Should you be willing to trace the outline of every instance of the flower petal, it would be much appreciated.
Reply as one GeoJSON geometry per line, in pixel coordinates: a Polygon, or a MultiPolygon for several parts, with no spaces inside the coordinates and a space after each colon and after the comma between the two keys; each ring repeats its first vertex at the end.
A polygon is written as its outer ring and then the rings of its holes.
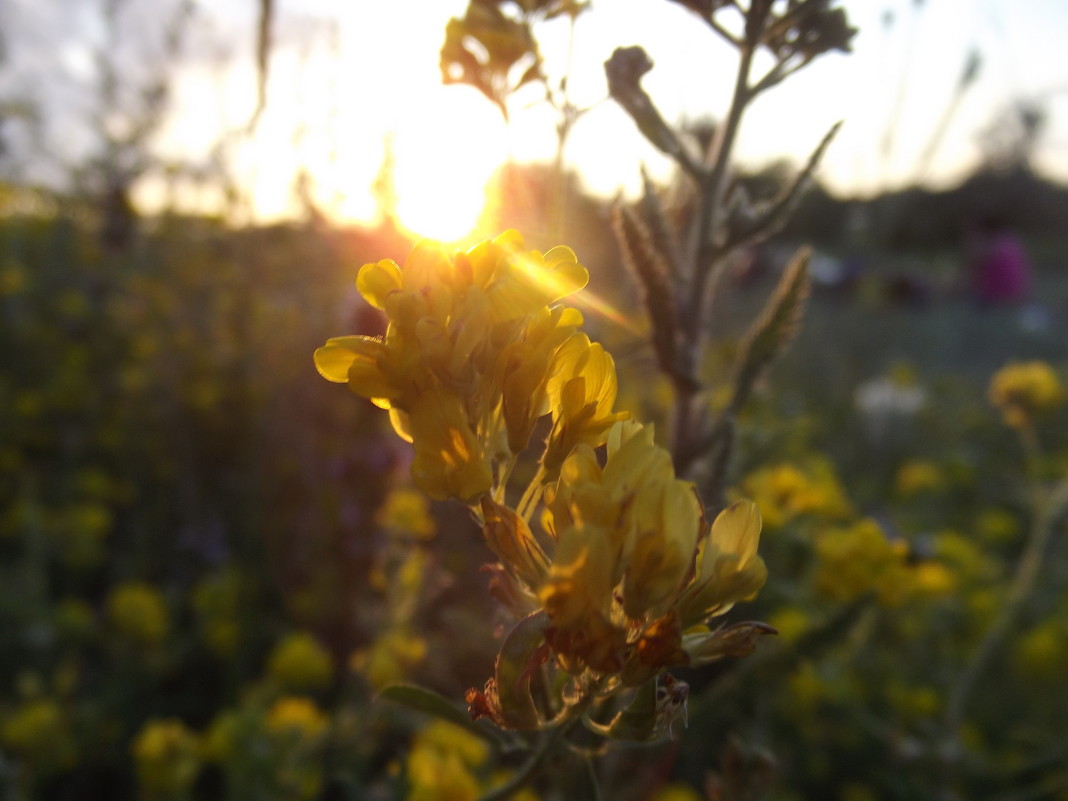
{"type": "Polygon", "coordinates": [[[356,284],[358,290],[371,306],[381,310],[386,310],[386,298],[393,292],[402,290],[402,277],[400,269],[391,258],[374,263],[369,263],[362,266],[358,274],[356,284]]]}

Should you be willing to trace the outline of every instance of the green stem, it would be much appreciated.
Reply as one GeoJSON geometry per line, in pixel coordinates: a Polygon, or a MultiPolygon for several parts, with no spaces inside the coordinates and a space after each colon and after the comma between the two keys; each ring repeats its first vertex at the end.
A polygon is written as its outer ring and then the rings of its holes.
{"type": "Polygon", "coordinates": [[[969,699],[980,676],[1001,646],[1006,636],[1011,630],[1035,585],[1045,551],[1057,518],[1068,499],[1068,481],[1064,481],[1047,491],[1040,485],[1037,470],[1041,457],[1040,446],[1033,430],[1028,427],[1020,432],[1033,484],[1034,497],[1031,522],[1027,544],[1017,563],[1012,583],[997,617],[984,636],[962,676],[955,686],[947,706],[946,727],[951,737],[957,737],[969,699]]]}
{"type": "Polygon", "coordinates": [[[537,746],[523,764],[502,784],[482,796],[478,801],[503,801],[525,786],[541,767],[545,758],[562,737],[574,724],[575,720],[570,718],[559,725],[546,731],[537,746]]]}
{"type": "Polygon", "coordinates": [[[505,465],[501,466],[492,495],[494,501],[501,504],[505,503],[506,486],[511,475],[517,460],[515,455],[512,455],[505,465]]]}
{"type": "Polygon", "coordinates": [[[602,801],[603,797],[597,776],[594,762],[591,756],[587,754],[583,756],[583,761],[590,787],[593,793],[591,801],[602,801]]]}
{"type": "MultiPolygon", "coordinates": [[[[680,372],[693,379],[698,371],[703,338],[702,323],[706,292],[712,271],[716,243],[714,238],[725,199],[731,156],[745,108],[750,98],[748,82],[756,45],[747,43],[740,46],[740,56],[733,94],[728,114],[715,139],[712,152],[713,164],[707,178],[700,183],[695,218],[689,244],[689,285],[681,322],[682,343],[679,362],[680,372]]],[[[688,442],[700,437],[700,432],[694,431],[696,397],[699,393],[697,381],[691,381],[688,385],[678,384],[676,392],[672,455],[682,455],[688,442]]]]}

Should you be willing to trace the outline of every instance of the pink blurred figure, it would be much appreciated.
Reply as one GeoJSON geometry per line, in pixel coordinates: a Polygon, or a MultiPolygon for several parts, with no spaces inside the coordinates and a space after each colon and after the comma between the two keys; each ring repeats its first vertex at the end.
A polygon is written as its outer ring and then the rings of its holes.
{"type": "Polygon", "coordinates": [[[988,219],[980,223],[973,249],[972,265],[975,296],[980,303],[987,305],[1012,305],[1025,301],[1030,291],[1030,265],[1028,257],[1020,240],[999,221],[988,219]]]}

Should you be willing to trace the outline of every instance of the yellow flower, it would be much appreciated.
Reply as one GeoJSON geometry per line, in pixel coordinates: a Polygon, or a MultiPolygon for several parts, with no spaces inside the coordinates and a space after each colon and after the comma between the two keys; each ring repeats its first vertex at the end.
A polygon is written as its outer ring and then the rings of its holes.
{"type": "Polygon", "coordinates": [[[988,392],[990,402],[1001,410],[1005,424],[1018,428],[1030,424],[1038,415],[1051,411],[1063,403],[1065,399],[1065,391],[1057,375],[1047,363],[1038,361],[1011,363],[1002,368],[992,377],[988,392]]]}
{"type": "Polygon", "coordinates": [[[494,383],[502,390],[502,409],[508,433],[509,448],[514,453],[520,453],[528,443],[536,421],[550,411],[550,400],[547,389],[553,358],[562,344],[570,339],[583,321],[579,310],[563,307],[549,309],[544,307],[532,314],[532,320],[522,339],[510,343],[503,348],[495,363],[494,383]]]}
{"type": "Polygon", "coordinates": [[[436,532],[436,523],[430,513],[426,496],[421,492],[405,487],[399,487],[391,490],[382,506],[376,514],[376,523],[394,531],[406,533],[419,540],[430,540],[436,532]]]}
{"type": "Polygon", "coordinates": [[[409,785],[408,801],[475,801],[482,795],[482,786],[474,771],[485,763],[489,755],[486,744],[458,727],[435,720],[422,730],[413,741],[407,760],[407,770],[409,785]]]}
{"type": "Polygon", "coordinates": [[[406,679],[425,659],[429,650],[426,641],[402,625],[388,630],[375,639],[370,647],[354,652],[349,661],[351,669],[363,676],[373,688],[377,690],[406,679]]]}
{"type": "Polygon", "coordinates": [[[168,636],[170,626],[169,615],[162,595],[152,586],[144,582],[129,582],[117,586],[110,593],[107,599],[107,612],[109,621],[118,634],[132,643],[140,645],[158,645],[168,636]]]}
{"type": "Polygon", "coordinates": [[[1060,680],[1068,670],[1068,624],[1058,617],[1053,617],[1043,621],[1022,635],[1016,642],[1013,649],[1014,662],[1018,671],[1028,679],[1049,680],[1060,680]]]}
{"type": "Polygon", "coordinates": [[[548,574],[536,594],[552,623],[546,636],[564,668],[574,673],[589,668],[599,673],[621,672],[625,683],[637,683],[672,665],[709,661],[746,650],[754,636],[767,630],[695,631],[684,636],[684,630],[728,611],[735,602],[754,596],[767,574],[756,549],[761,525],[754,504],[742,501],[722,513],[699,547],[704,512],[691,484],[676,478],[669,453],[654,443],[653,428],[630,421],[617,421],[607,434],[605,465],[602,469],[590,443],[580,443],[560,467],[559,478],[546,487],[544,524],[555,545],[548,574]]]}
{"type": "Polygon", "coordinates": [[[806,613],[797,607],[790,606],[779,609],[767,620],[773,628],[777,630],[779,637],[788,642],[794,643],[811,628],[811,621],[806,613]]]}
{"type": "Polygon", "coordinates": [[[945,597],[956,591],[958,584],[956,577],[944,564],[936,561],[925,561],[916,565],[912,570],[911,582],[918,595],[929,597],[945,597]]]}
{"type": "Polygon", "coordinates": [[[59,704],[54,699],[38,698],[23,703],[4,721],[0,733],[4,746],[25,759],[37,769],[46,772],[65,767],[73,763],[76,757],[75,743],[71,734],[72,728],[59,704]]]}
{"type": "Polygon", "coordinates": [[[666,612],[666,604],[677,592],[692,562],[701,520],[701,507],[690,483],[676,479],[669,453],[653,443],[653,427],[627,421],[617,423],[608,435],[607,459],[602,470],[589,442],[576,447],[560,469],[560,479],[546,490],[547,522],[558,540],[549,581],[543,592],[557,594],[561,580],[571,583],[576,569],[585,573],[584,583],[594,582],[583,590],[603,612],[609,608],[616,585],[622,582],[620,593],[624,613],[633,620],[666,612]]]}
{"type": "Polygon", "coordinates": [[[875,592],[882,603],[893,606],[903,602],[911,589],[905,562],[907,551],[905,544],[892,542],[874,520],[864,519],[849,528],[823,531],[815,543],[819,562],[815,576],[816,591],[836,601],[847,601],[869,592],[875,592]]]}
{"type": "Polygon", "coordinates": [[[608,430],[615,422],[629,416],[624,412],[613,412],[617,391],[617,378],[613,359],[600,344],[591,342],[585,334],[577,334],[565,342],[556,353],[552,374],[548,382],[549,403],[553,416],[553,425],[543,459],[543,466],[553,472],[579,443],[583,443],[596,447],[603,443],[608,430]]]}
{"type": "Polygon", "coordinates": [[[470,425],[464,402],[454,395],[434,388],[422,393],[412,401],[409,411],[408,430],[415,448],[415,454],[411,469],[413,480],[432,498],[441,500],[452,496],[468,502],[491,488],[493,476],[489,453],[484,450],[488,443],[478,437],[470,425]]]}
{"type": "Polygon", "coordinates": [[[266,713],[264,724],[267,731],[275,736],[307,742],[317,741],[326,731],[328,721],[313,701],[299,697],[284,697],[277,700],[266,713]]]}
{"type": "Polygon", "coordinates": [[[946,486],[946,479],[940,468],[935,464],[929,461],[919,460],[911,460],[901,465],[896,474],[895,484],[898,494],[907,497],[927,492],[938,492],[946,486]]]}
{"type": "Polygon", "coordinates": [[[139,783],[146,797],[154,797],[183,794],[191,788],[200,770],[201,764],[201,748],[198,736],[177,719],[147,721],[131,745],[131,751],[135,761],[139,783]]]}
{"type": "Polygon", "coordinates": [[[766,581],[767,571],[762,559],[757,553],[762,522],[757,506],[749,501],[736,501],[719,514],[701,544],[696,563],[696,575],[683,601],[684,625],[692,625],[707,617],[725,614],[736,602],[753,598],[766,581]]]}
{"type": "Polygon", "coordinates": [[[802,466],[786,463],[760,469],[746,476],[741,485],[742,492],[759,506],[764,524],[770,528],[778,528],[801,515],[814,515],[834,519],[842,518],[850,514],[850,507],[844,491],[830,464],[820,459],[810,459],[802,466]]]}
{"type": "Polygon", "coordinates": [[[482,503],[484,523],[483,530],[487,543],[503,564],[508,566],[528,590],[540,587],[548,574],[548,559],[525,520],[509,508],[484,497],[482,503]]]}
{"type": "Polygon", "coordinates": [[[333,667],[330,655],[317,641],[312,635],[306,632],[297,632],[287,636],[274,647],[268,659],[267,673],[273,681],[286,690],[300,691],[321,689],[329,684],[333,676],[333,667]]]}
{"type": "Polygon", "coordinates": [[[415,445],[413,477],[419,487],[435,498],[456,497],[470,503],[492,487],[494,460],[506,460],[524,449],[537,418],[549,412],[547,384],[557,351],[581,323],[581,315],[571,310],[548,310],[547,305],[584,287],[589,275],[569,249],[560,247],[543,254],[524,250],[522,238],[513,230],[463,253],[450,254],[438,243],[423,241],[415,246],[402,268],[390,260],[364,265],[357,278],[357,287],[370,304],[386,312],[390,322],[384,337],[349,336],[331,339],[314,353],[317,369],[328,380],[348,384],[351,390],[389,411],[396,433],[415,445]]]}
{"type": "Polygon", "coordinates": [[[475,768],[485,764],[490,754],[488,745],[485,741],[457,726],[442,720],[432,720],[417,735],[412,747],[418,749],[431,749],[441,752],[447,752],[455,754],[465,766],[475,768]]]}

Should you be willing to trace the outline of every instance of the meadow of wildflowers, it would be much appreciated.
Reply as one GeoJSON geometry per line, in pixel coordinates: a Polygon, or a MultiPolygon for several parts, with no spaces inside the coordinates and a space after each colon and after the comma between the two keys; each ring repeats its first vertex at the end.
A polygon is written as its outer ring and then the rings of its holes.
{"type": "MultiPolygon", "coordinates": [[[[639,80],[652,66],[639,48],[619,49],[606,67],[611,96],[692,183],[684,211],[669,209],[656,189],[597,229],[568,222],[558,207],[537,210],[547,225],[526,235],[505,226],[471,248],[404,239],[396,230],[342,230],[317,222],[238,230],[214,220],[162,216],[119,251],[96,237],[87,207],[60,197],[0,217],[0,799],[448,800],[593,799],[676,801],[1068,798],[1064,687],[1068,661],[1068,371],[1064,315],[1033,331],[1016,317],[950,300],[942,307],[905,307],[863,287],[847,297],[813,287],[804,248],[777,274],[742,282],[734,259],[778,231],[834,132],[776,201],[750,205],[728,177],[733,138],[747,103],[852,36],[844,14],[822,1],[787,3],[682,2],[710,32],[739,51],[739,87],[721,131],[701,156],[660,116],[639,80]],[[741,27],[721,23],[720,11],[740,13],[741,27]],[[757,52],[773,66],[752,78],[757,52]],[[996,345],[968,350],[995,328],[996,345]]],[[[449,27],[445,56],[468,65],[462,77],[502,107],[543,19],[582,13],[582,3],[522,2],[519,20],[483,1],[449,27]]],[[[1034,277],[1051,303],[1068,303],[1061,241],[1034,277]]],[[[581,116],[555,88],[549,99],[570,125],[581,116]]]]}

